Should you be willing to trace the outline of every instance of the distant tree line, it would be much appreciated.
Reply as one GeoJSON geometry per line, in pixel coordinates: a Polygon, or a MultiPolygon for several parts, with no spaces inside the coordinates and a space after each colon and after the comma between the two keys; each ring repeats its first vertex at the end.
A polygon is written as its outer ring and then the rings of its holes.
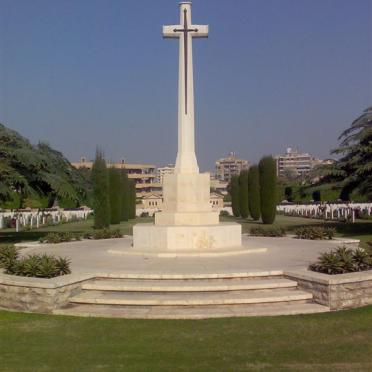
{"type": "Polygon", "coordinates": [[[95,160],[92,169],[93,197],[94,221],[94,228],[99,229],[108,227],[112,224],[118,224],[122,221],[127,221],[136,217],[136,193],[134,181],[129,179],[125,170],[112,168],[107,168],[102,151],[97,150],[95,160]]]}
{"type": "Polygon", "coordinates": [[[277,200],[277,193],[276,189],[277,181],[276,163],[272,156],[265,156],[260,161],[258,165],[251,166],[248,171],[244,170],[238,175],[232,177],[229,189],[231,194],[232,210],[235,217],[247,218],[251,216],[253,220],[258,221],[261,217],[263,224],[272,224],[275,220],[277,200]]]}

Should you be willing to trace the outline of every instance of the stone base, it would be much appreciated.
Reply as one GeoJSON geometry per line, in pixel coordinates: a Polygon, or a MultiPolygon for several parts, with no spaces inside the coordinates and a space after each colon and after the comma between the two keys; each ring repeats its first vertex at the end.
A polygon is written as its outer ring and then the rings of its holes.
{"type": "Polygon", "coordinates": [[[138,224],[133,227],[133,243],[134,249],[170,251],[187,250],[201,250],[206,251],[212,249],[228,248],[241,246],[241,225],[236,223],[221,223],[214,225],[190,226],[162,226],[151,224],[138,224]]]}
{"type": "Polygon", "coordinates": [[[190,225],[192,226],[199,225],[203,226],[208,225],[219,225],[219,212],[159,212],[155,214],[155,224],[163,226],[175,226],[173,225],[181,226],[190,225]]]}

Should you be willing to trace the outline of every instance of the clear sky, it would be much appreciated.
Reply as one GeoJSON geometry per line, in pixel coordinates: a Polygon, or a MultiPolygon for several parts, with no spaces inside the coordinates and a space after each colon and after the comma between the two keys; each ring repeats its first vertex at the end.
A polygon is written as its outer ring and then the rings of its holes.
{"type": "MultiPolygon", "coordinates": [[[[178,46],[177,40],[162,40],[161,26],[178,22],[178,0],[0,0],[0,122],[20,132],[34,143],[43,140],[60,150],[71,160],[78,160],[82,154],[92,158],[97,145],[104,149],[108,159],[117,160],[123,157],[129,162],[148,162],[160,165],[174,162],[176,157],[178,46]]],[[[202,170],[213,170],[214,161],[232,151],[253,162],[265,154],[279,154],[288,146],[296,146],[319,157],[328,157],[341,131],[350,125],[351,121],[372,103],[372,0],[193,0],[193,22],[210,25],[210,39],[194,40],[194,64],[197,156],[202,170]]]]}

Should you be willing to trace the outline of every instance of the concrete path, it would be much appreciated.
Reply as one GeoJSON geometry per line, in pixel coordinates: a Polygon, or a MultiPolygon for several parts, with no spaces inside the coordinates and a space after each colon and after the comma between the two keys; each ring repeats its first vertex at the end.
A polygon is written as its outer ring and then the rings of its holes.
{"type": "Polygon", "coordinates": [[[305,268],[318,257],[320,253],[334,248],[343,243],[332,241],[316,241],[300,240],[288,237],[282,238],[272,238],[243,236],[243,249],[253,249],[266,248],[266,252],[262,251],[248,254],[235,254],[230,256],[210,257],[174,257],[168,258],[143,255],[120,255],[109,253],[110,250],[134,250],[131,246],[132,237],[118,239],[72,242],[68,243],[35,245],[22,250],[23,254],[38,253],[44,252],[70,258],[72,271],[74,274],[127,273],[139,274],[143,273],[150,274],[161,274],[218,273],[241,272],[283,271],[294,270],[305,268]]]}

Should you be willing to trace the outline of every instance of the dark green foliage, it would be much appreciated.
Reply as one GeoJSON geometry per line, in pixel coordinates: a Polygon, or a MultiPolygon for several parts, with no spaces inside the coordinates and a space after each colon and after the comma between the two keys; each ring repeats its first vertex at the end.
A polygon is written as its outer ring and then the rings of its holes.
{"type": "Polygon", "coordinates": [[[320,202],[321,200],[321,191],[319,190],[315,190],[314,192],[313,190],[312,197],[315,202],[320,202]]]}
{"type": "Polygon", "coordinates": [[[250,235],[254,236],[273,237],[282,237],[286,236],[286,231],[284,228],[274,227],[269,228],[257,227],[252,227],[250,230],[250,235]]]}
{"type": "Polygon", "coordinates": [[[101,229],[110,226],[110,213],[109,190],[109,182],[108,173],[105,160],[104,161],[103,153],[99,150],[97,150],[95,160],[92,169],[93,198],[94,220],[94,229],[101,229]]]}
{"type": "Polygon", "coordinates": [[[229,217],[229,212],[225,210],[221,210],[220,213],[220,217],[229,217]]]}
{"type": "Polygon", "coordinates": [[[252,218],[252,219],[256,221],[260,219],[261,215],[260,196],[259,172],[258,165],[254,165],[249,168],[248,175],[248,198],[249,212],[252,218]]]}
{"type": "Polygon", "coordinates": [[[240,200],[239,196],[240,192],[239,181],[239,177],[237,176],[232,176],[230,185],[230,189],[232,208],[233,214],[236,218],[240,216],[240,200]]]}
{"type": "Polygon", "coordinates": [[[129,208],[129,218],[131,219],[135,219],[136,217],[136,190],[135,183],[133,180],[129,180],[129,194],[130,196],[129,201],[130,199],[129,208]]]}
{"type": "Polygon", "coordinates": [[[81,240],[81,235],[77,233],[65,232],[52,232],[45,235],[46,236],[40,238],[39,240],[41,243],[45,243],[54,244],[66,242],[75,241],[81,240]]]}
{"type": "Polygon", "coordinates": [[[240,210],[240,214],[242,218],[246,218],[249,216],[248,195],[248,171],[246,170],[242,170],[239,176],[239,198],[240,210]]]}
{"type": "Polygon", "coordinates": [[[99,240],[104,239],[120,238],[123,236],[119,229],[112,230],[108,229],[103,229],[101,230],[96,230],[93,232],[88,232],[83,235],[84,239],[85,239],[99,240]]]}
{"type": "Polygon", "coordinates": [[[18,259],[19,255],[18,249],[15,246],[11,245],[0,246],[0,268],[8,268],[12,269],[15,265],[18,259]]]}
{"type": "Polygon", "coordinates": [[[48,145],[44,143],[40,143],[35,146],[16,132],[7,128],[0,123],[0,200],[4,201],[9,199],[15,190],[23,196],[49,195],[52,203],[55,198],[64,198],[72,200],[78,203],[84,199],[86,192],[84,180],[79,173],[60,152],[54,150],[48,145]]]}
{"type": "Polygon", "coordinates": [[[262,220],[264,224],[272,224],[275,220],[277,200],[276,189],[277,180],[276,167],[276,162],[272,156],[266,156],[261,159],[259,163],[260,196],[261,208],[261,214],[262,220]]]}
{"type": "Polygon", "coordinates": [[[109,175],[109,190],[110,212],[110,224],[119,224],[121,220],[122,214],[122,182],[121,178],[120,171],[114,168],[110,168],[108,171],[109,175]]]}
{"type": "Polygon", "coordinates": [[[129,182],[128,178],[127,173],[123,171],[121,175],[121,189],[122,199],[121,216],[121,220],[124,221],[128,221],[129,219],[130,199],[130,193],[129,182]]]}
{"type": "Polygon", "coordinates": [[[317,261],[309,266],[310,270],[328,274],[330,275],[347,273],[359,271],[363,271],[372,269],[372,254],[366,250],[359,248],[354,250],[344,247],[338,247],[337,249],[329,252],[326,252],[320,255],[317,261]]]}
{"type": "Polygon", "coordinates": [[[289,202],[293,202],[293,190],[291,186],[287,186],[287,188],[286,186],[284,191],[285,197],[285,199],[289,202]]]}
{"type": "Polygon", "coordinates": [[[31,277],[46,278],[50,278],[69,274],[71,273],[70,266],[70,261],[69,259],[46,254],[33,254],[21,258],[17,257],[11,261],[7,261],[3,266],[7,274],[31,277]]]}
{"type": "Polygon", "coordinates": [[[297,228],[295,231],[296,238],[300,239],[317,240],[332,240],[335,234],[335,229],[330,227],[316,226],[302,226],[304,227],[297,228]]]}

